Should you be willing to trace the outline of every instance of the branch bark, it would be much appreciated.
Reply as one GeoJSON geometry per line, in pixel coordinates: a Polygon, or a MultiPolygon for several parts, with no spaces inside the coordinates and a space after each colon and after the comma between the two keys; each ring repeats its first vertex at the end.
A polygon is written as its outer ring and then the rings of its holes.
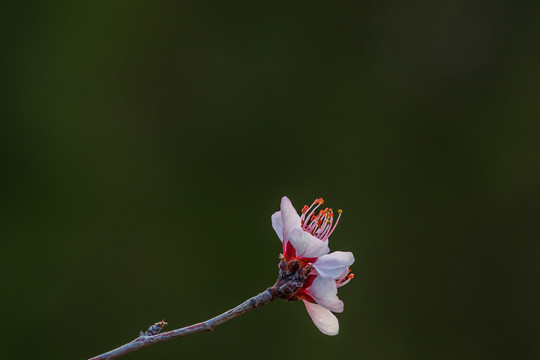
{"type": "Polygon", "coordinates": [[[258,307],[269,303],[277,298],[271,287],[265,291],[247,300],[234,308],[206,321],[189,326],[150,336],[142,335],[130,342],[115,349],[89,359],[90,360],[112,360],[155,344],[158,343],[178,338],[207,331],[212,331],[215,327],[247,312],[258,307]]]}

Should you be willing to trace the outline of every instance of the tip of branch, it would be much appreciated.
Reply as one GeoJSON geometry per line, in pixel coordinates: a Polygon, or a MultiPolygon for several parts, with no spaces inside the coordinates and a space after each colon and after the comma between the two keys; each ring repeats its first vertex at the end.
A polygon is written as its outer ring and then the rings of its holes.
{"type": "Polygon", "coordinates": [[[163,327],[167,325],[167,321],[166,323],[164,319],[160,321],[149,327],[147,331],[143,333],[141,330],[140,335],[141,336],[150,336],[159,334],[163,327]]]}

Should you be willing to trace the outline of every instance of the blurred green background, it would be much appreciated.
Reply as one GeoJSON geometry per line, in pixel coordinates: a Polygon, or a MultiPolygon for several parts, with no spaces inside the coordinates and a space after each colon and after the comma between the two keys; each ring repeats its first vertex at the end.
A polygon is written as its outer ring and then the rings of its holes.
{"type": "Polygon", "coordinates": [[[223,325],[214,331],[157,345],[128,356],[132,359],[273,359],[285,357],[383,359],[540,359],[539,217],[540,213],[540,44],[539,1],[455,1],[449,2],[214,2],[41,2],[13,4],[3,10],[4,103],[0,125],[2,278],[2,359],[86,359],[129,341],[164,317],[173,329],[211,318],[274,284],[280,245],[269,221],[284,194],[299,208],[323,196],[328,206],[345,211],[331,242],[332,249],[353,251],[355,280],[339,291],[345,305],[338,337],[325,337],[315,328],[301,303],[275,302],[223,325]]]}

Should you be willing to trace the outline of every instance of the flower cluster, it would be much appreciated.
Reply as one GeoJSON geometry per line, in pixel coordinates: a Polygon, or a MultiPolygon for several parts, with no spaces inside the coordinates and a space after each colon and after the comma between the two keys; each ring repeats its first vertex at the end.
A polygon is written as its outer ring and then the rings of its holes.
{"type": "Polygon", "coordinates": [[[335,229],[341,215],[341,210],[338,211],[338,218],[334,220],[333,210],[328,208],[315,212],[324,203],[323,199],[316,199],[310,207],[304,206],[300,217],[288,198],[283,196],[280,210],[272,215],[272,225],[283,245],[283,252],[280,258],[280,275],[274,287],[275,295],[285,300],[302,300],[311,318],[320,331],[328,335],[336,335],[339,330],[339,321],[332,312],[343,312],[344,305],[337,295],[337,289],[350,281],[354,277],[349,268],[354,263],[354,258],[351,252],[336,251],[331,253],[328,244],[328,239],[335,229]]]}

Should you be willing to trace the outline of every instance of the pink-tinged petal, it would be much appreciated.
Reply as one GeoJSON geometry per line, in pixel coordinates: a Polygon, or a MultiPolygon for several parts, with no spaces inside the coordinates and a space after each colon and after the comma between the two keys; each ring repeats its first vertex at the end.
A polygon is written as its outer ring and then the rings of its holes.
{"type": "Polygon", "coordinates": [[[272,225],[276,233],[281,241],[283,242],[283,224],[280,211],[276,211],[271,217],[272,225]]]}
{"type": "Polygon", "coordinates": [[[324,334],[332,336],[337,335],[339,331],[339,324],[338,320],[334,314],[320,305],[303,300],[306,307],[307,311],[317,328],[324,334]]]}
{"type": "Polygon", "coordinates": [[[323,277],[329,277],[334,279],[338,279],[341,275],[348,272],[348,267],[353,264],[355,260],[353,254],[350,252],[337,251],[320,257],[313,264],[319,275],[323,277]]]}
{"type": "Polygon", "coordinates": [[[288,242],[288,235],[292,230],[297,229],[301,229],[301,221],[300,217],[297,213],[289,199],[287,197],[283,197],[281,203],[281,213],[283,232],[283,240],[281,241],[288,242]]]}
{"type": "Polygon", "coordinates": [[[343,312],[344,306],[343,302],[337,297],[337,286],[335,280],[332,278],[324,278],[320,276],[317,276],[310,287],[306,291],[318,304],[334,312],[343,312]]]}
{"type": "Polygon", "coordinates": [[[293,229],[288,235],[288,241],[293,245],[296,250],[297,257],[312,258],[316,258],[323,255],[327,254],[331,251],[326,244],[322,241],[316,238],[310,234],[300,229],[293,229]]]}

